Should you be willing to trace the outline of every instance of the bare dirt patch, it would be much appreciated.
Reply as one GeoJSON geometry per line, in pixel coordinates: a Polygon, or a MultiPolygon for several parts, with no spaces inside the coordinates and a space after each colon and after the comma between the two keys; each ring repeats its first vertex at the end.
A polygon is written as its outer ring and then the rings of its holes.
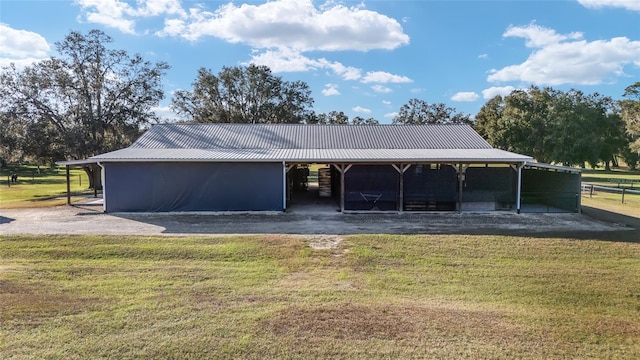
{"type": "Polygon", "coordinates": [[[343,240],[343,236],[335,235],[302,235],[301,238],[309,244],[309,246],[315,250],[323,250],[334,249],[338,247],[343,240]]]}

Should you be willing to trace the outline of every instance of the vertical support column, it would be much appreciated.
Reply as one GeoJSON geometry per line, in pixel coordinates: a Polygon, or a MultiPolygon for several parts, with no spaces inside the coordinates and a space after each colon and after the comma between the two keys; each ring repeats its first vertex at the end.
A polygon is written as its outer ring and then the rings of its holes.
{"type": "Polygon", "coordinates": [[[404,165],[400,164],[399,179],[399,197],[398,210],[401,214],[402,213],[404,209],[404,171],[403,166],[404,165]]]}
{"type": "Polygon", "coordinates": [[[341,174],[340,179],[340,210],[343,214],[344,213],[345,207],[345,174],[352,166],[352,164],[345,166],[345,164],[332,164],[340,173],[341,174]]]}
{"type": "Polygon", "coordinates": [[[283,202],[282,206],[283,210],[281,211],[285,212],[286,211],[287,199],[287,169],[285,161],[282,161],[282,174],[283,178],[282,182],[283,188],[283,202]]]}
{"type": "Polygon", "coordinates": [[[70,169],[69,165],[66,165],[66,178],[67,196],[67,205],[71,205],[70,185],[70,169]]]}
{"type": "Polygon", "coordinates": [[[463,194],[463,187],[465,179],[466,170],[468,166],[469,165],[466,166],[461,163],[457,166],[454,164],[450,164],[455,170],[457,174],[458,182],[458,195],[457,208],[458,212],[462,212],[463,194]]]}
{"type": "Polygon", "coordinates": [[[92,173],[93,177],[94,191],[94,198],[97,198],[97,189],[98,179],[99,167],[96,163],[93,167],[93,171],[92,173]]]}
{"type": "Polygon", "coordinates": [[[458,179],[458,192],[459,190],[458,197],[458,213],[462,212],[463,196],[463,186],[464,178],[463,165],[459,163],[457,171],[458,179]]]}
{"type": "Polygon", "coordinates": [[[393,164],[392,165],[398,172],[400,176],[399,177],[399,203],[397,209],[401,214],[404,210],[404,173],[409,169],[411,165],[409,164],[405,165],[401,164],[397,165],[393,164]]]}
{"type": "Polygon", "coordinates": [[[522,169],[524,165],[524,163],[517,165],[517,184],[516,205],[516,210],[519,215],[521,212],[521,200],[522,180],[522,169]]]}
{"type": "Polygon", "coordinates": [[[100,173],[102,188],[103,208],[103,210],[106,214],[107,210],[107,190],[106,173],[105,168],[100,162],[96,162],[96,166],[100,168],[100,173]]]}

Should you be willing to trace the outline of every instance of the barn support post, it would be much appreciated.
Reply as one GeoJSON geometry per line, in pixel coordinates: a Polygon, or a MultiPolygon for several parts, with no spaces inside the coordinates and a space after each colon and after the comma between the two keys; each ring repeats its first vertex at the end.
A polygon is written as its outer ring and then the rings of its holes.
{"type": "Polygon", "coordinates": [[[459,213],[462,212],[463,196],[463,190],[466,173],[468,166],[461,163],[456,167],[455,164],[450,165],[456,170],[458,181],[458,196],[457,209],[459,213]]]}
{"type": "Polygon", "coordinates": [[[103,211],[107,213],[107,184],[105,180],[106,178],[105,172],[105,168],[100,162],[96,162],[96,166],[100,168],[100,174],[102,187],[103,207],[103,211]]]}
{"type": "Polygon", "coordinates": [[[522,183],[522,168],[523,168],[525,164],[523,163],[517,165],[517,185],[516,206],[516,210],[517,214],[521,214],[521,203],[522,183]]]}
{"type": "Polygon", "coordinates": [[[285,212],[286,211],[287,199],[287,174],[288,170],[285,161],[282,161],[282,174],[283,178],[282,182],[283,186],[283,205],[282,203],[283,210],[281,211],[285,212]]]}
{"type": "Polygon", "coordinates": [[[340,178],[341,178],[340,185],[340,210],[343,214],[344,213],[345,207],[345,174],[352,166],[352,164],[347,165],[343,164],[333,164],[334,167],[339,171],[341,175],[340,178]]]}
{"type": "MultiPolygon", "coordinates": [[[[97,187],[98,179],[99,167],[97,164],[93,166],[94,170],[92,173],[93,177],[94,191],[94,198],[97,198],[97,187]]],[[[100,182],[103,184],[104,184],[104,182],[100,182]]]]}
{"type": "Polygon", "coordinates": [[[71,205],[71,200],[70,181],[70,166],[68,165],[65,166],[66,170],[66,181],[67,199],[67,205],[71,205]]]}
{"type": "Polygon", "coordinates": [[[409,164],[397,164],[399,165],[392,164],[392,165],[398,172],[400,176],[399,179],[399,201],[397,209],[401,214],[404,210],[404,174],[408,169],[411,165],[409,164]]]}

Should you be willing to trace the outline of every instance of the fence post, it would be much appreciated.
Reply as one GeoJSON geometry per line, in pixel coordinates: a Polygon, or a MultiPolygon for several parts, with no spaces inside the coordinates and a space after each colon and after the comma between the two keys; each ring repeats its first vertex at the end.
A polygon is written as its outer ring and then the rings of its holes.
{"type": "Polygon", "coordinates": [[[11,185],[10,177],[8,174],[7,179],[7,184],[9,188],[11,185]]]}
{"type": "Polygon", "coordinates": [[[622,191],[622,204],[624,204],[625,190],[627,189],[623,188],[622,191]]]}
{"type": "Polygon", "coordinates": [[[594,187],[594,186],[592,183],[590,186],[590,198],[592,198],[594,187]]]}

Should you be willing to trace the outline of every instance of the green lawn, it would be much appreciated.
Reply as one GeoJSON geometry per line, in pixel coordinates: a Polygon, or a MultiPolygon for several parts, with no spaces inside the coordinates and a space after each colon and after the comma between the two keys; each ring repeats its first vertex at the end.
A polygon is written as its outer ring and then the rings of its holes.
{"type": "Polygon", "coordinates": [[[25,236],[0,237],[0,353],[3,358],[27,359],[144,358],[228,358],[272,359],[478,358],[640,358],[640,244],[564,239],[450,235],[399,236],[371,235],[349,236],[334,250],[313,250],[297,237],[271,235],[265,236],[181,237],[25,236]]]}
{"type": "MultiPolygon", "coordinates": [[[[14,165],[8,168],[0,170],[0,208],[31,207],[53,206],[66,203],[66,199],[60,199],[56,200],[52,198],[66,196],[66,172],[65,167],[41,168],[39,173],[35,166],[14,165]],[[18,183],[9,183],[7,177],[14,173],[18,174],[18,183]]],[[[76,195],[85,193],[93,193],[88,189],[89,185],[88,177],[83,169],[73,168],[70,172],[70,178],[71,192],[76,195]]]]}

